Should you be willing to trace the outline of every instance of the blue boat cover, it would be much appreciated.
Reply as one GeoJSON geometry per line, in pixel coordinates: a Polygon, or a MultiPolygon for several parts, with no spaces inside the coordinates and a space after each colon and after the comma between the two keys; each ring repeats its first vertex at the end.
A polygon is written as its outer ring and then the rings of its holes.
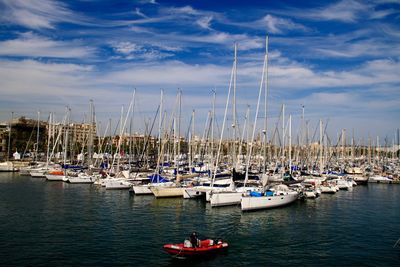
{"type": "Polygon", "coordinates": [[[268,191],[264,194],[267,196],[273,196],[273,192],[269,191],[268,191]]]}
{"type": "Polygon", "coordinates": [[[251,191],[250,194],[250,196],[255,197],[261,197],[262,195],[262,193],[254,191],[251,191]]]}
{"type": "Polygon", "coordinates": [[[146,177],[150,178],[150,182],[153,183],[163,183],[168,182],[170,181],[166,179],[161,176],[162,175],[156,174],[154,174],[146,177]]]}
{"type": "Polygon", "coordinates": [[[88,167],[79,166],[81,165],[75,165],[63,164],[61,165],[63,169],[71,169],[76,170],[85,169],[88,167]]]}

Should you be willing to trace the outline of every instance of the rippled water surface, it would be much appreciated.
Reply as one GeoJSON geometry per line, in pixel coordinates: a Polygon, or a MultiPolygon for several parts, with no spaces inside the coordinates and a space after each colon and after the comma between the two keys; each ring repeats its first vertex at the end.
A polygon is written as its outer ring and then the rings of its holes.
{"type": "Polygon", "coordinates": [[[400,248],[392,248],[400,236],[400,185],[378,185],[358,186],[351,192],[341,191],[334,195],[323,195],[315,200],[299,201],[288,207],[247,213],[242,213],[239,207],[213,208],[199,200],[169,199],[156,199],[151,196],[130,196],[127,191],[110,191],[91,185],[73,185],[60,182],[47,182],[43,179],[37,179],[6,173],[0,173],[0,265],[7,266],[196,266],[286,266],[290,265],[317,266],[400,266],[400,248]],[[230,243],[229,253],[211,259],[191,261],[173,260],[160,249],[164,243],[181,242],[194,229],[206,237],[222,237],[230,243]]]}

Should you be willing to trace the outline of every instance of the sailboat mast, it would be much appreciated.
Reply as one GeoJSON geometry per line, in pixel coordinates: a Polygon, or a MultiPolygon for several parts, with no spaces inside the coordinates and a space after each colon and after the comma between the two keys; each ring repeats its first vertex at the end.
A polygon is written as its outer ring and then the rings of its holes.
{"type": "Polygon", "coordinates": [[[94,100],[90,99],[90,103],[89,118],[89,129],[88,146],[88,168],[89,166],[89,169],[92,164],[92,157],[93,139],[93,101],[94,100]]]}
{"type": "Polygon", "coordinates": [[[214,156],[214,134],[215,116],[215,106],[216,96],[216,92],[217,91],[213,90],[213,96],[212,109],[212,113],[211,130],[211,158],[215,157],[214,156]]]}
{"type": "Polygon", "coordinates": [[[237,160],[236,151],[236,137],[237,139],[236,132],[236,106],[236,96],[237,76],[237,43],[235,43],[234,46],[234,70],[233,89],[233,107],[232,105],[233,119],[232,125],[233,133],[233,137],[232,156],[232,164],[233,168],[236,168],[236,158],[237,160]]]}
{"type": "Polygon", "coordinates": [[[65,126],[66,126],[65,131],[64,148],[64,163],[65,173],[67,169],[65,165],[66,165],[67,158],[68,140],[69,133],[70,115],[70,111],[71,111],[69,107],[67,107],[66,123],[65,126]]]}
{"type": "Polygon", "coordinates": [[[285,140],[286,136],[285,129],[285,104],[282,104],[282,159],[284,162],[285,152],[285,140]]]}
{"type": "Polygon", "coordinates": [[[212,174],[211,187],[215,186],[214,185],[215,180],[218,167],[219,158],[222,145],[222,141],[224,133],[225,125],[227,114],[230,97],[232,85],[232,81],[234,73],[234,66],[233,66],[231,74],[230,80],[227,97],[225,108],[224,115],[219,142],[217,152],[215,161],[214,170],[212,174]]]}
{"type": "Polygon", "coordinates": [[[192,129],[189,133],[188,147],[189,149],[188,154],[189,152],[189,166],[190,172],[193,165],[193,153],[192,146],[194,133],[195,127],[194,121],[195,117],[195,111],[193,108],[192,113],[192,129]]]}
{"type": "Polygon", "coordinates": [[[263,172],[264,174],[266,170],[267,158],[267,152],[268,136],[267,132],[268,128],[267,117],[268,119],[268,110],[267,106],[268,96],[268,34],[266,37],[266,42],[265,59],[266,65],[264,75],[265,75],[264,84],[265,82],[264,107],[264,132],[263,130],[264,136],[264,143],[263,168],[263,172]]]}
{"type": "Polygon", "coordinates": [[[35,161],[39,160],[38,159],[39,143],[39,131],[40,127],[39,129],[40,123],[40,111],[38,111],[37,114],[38,114],[37,127],[37,135],[36,146],[35,157],[35,161]]]}
{"type": "MultiPolygon", "coordinates": [[[[264,75],[262,75],[259,91],[256,109],[253,126],[251,139],[250,140],[250,146],[249,150],[247,154],[247,158],[246,169],[244,185],[245,187],[248,181],[248,174],[250,165],[251,155],[252,155],[253,143],[255,143],[254,136],[255,138],[256,126],[258,116],[260,103],[262,92],[263,87],[264,83],[264,75]]],[[[265,71],[266,66],[266,62],[264,59],[263,70],[263,74],[265,71]]]]}
{"type": "Polygon", "coordinates": [[[159,158],[161,155],[161,148],[162,130],[163,112],[163,93],[164,95],[163,89],[161,89],[160,94],[160,106],[159,123],[159,133],[158,143],[159,145],[158,150],[159,158]]]}
{"type": "Polygon", "coordinates": [[[319,159],[320,163],[319,164],[319,170],[321,175],[323,171],[323,142],[322,144],[323,140],[323,124],[321,118],[319,124],[320,128],[320,140],[319,144],[320,142],[319,149],[320,147],[319,155],[319,159]]]}
{"type": "Polygon", "coordinates": [[[178,145],[177,143],[178,147],[177,150],[178,156],[177,173],[178,175],[179,165],[179,160],[181,152],[181,146],[180,142],[181,130],[180,132],[181,126],[181,110],[182,106],[181,102],[182,92],[179,88],[179,106],[178,123],[178,145]]]}
{"type": "Polygon", "coordinates": [[[289,149],[288,147],[289,155],[289,171],[291,175],[292,173],[292,167],[291,169],[292,161],[292,129],[291,125],[292,121],[292,117],[293,116],[289,115],[289,149]]]}
{"type": "Polygon", "coordinates": [[[49,117],[48,129],[47,144],[46,162],[46,166],[47,166],[49,159],[50,147],[50,143],[53,129],[52,131],[52,112],[50,112],[49,117]]]}

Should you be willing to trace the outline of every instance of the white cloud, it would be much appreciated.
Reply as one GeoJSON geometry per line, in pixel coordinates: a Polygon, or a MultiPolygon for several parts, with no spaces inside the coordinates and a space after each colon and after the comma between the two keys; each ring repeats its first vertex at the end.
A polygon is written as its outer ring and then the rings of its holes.
{"type": "Polygon", "coordinates": [[[377,7],[384,3],[379,3],[379,1],[369,1],[347,0],[342,0],[337,2],[323,7],[315,8],[311,8],[307,10],[301,9],[290,9],[283,11],[277,11],[276,13],[284,14],[289,16],[314,20],[333,21],[338,21],[348,23],[354,23],[364,19],[381,19],[389,15],[397,13],[397,11],[393,9],[378,9],[377,7]]]}
{"type": "Polygon", "coordinates": [[[315,47],[314,50],[320,54],[326,55],[331,57],[346,58],[364,57],[389,56],[396,56],[400,54],[400,47],[392,43],[382,41],[374,40],[361,40],[359,41],[350,42],[344,43],[336,43],[336,45],[332,44],[325,45],[321,45],[321,47],[315,47]]]}
{"type": "Polygon", "coordinates": [[[143,50],[143,47],[134,43],[128,42],[118,42],[120,43],[116,43],[113,47],[114,49],[117,53],[121,53],[126,55],[130,54],[134,52],[139,52],[143,50]]]}
{"type": "Polygon", "coordinates": [[[45,37],[35,34],[31,32],[21,33],[17,39],[9,40],[4,41],[0,42],[0,55],[5,56],[35,57],[44,57],[67,58],[81,58],[88,57],[94,54],[94,49],[83,45],[78,42],[70,41],[55,41],[45,37]]]}
{"type": "Polygon", "coordinates": [[[160,4],[155,0],[139,0],[138,2],[142,4],[160,4]]]}
{"type": "Polygon", "coordinates": [[[149,17],[144,14],[145,13],[140,12],[142,11],[138,8],[135,9],[135,14],[139,16],[144,18],[148,18],[149,17]]]}
{"type": "Polygon", "coordinates": [[[360,14],[367,11],[369,7],[363,3],[357,1],[351,0],[344,0],[320,9],[310,13],[310,16],[318,19],[327,20],[337,20],[345,22],[354,22],[359,19],[360,14]]]}
{"type": "Polygon", "coordinates": [[[211,22],[213,18],[212,16],[205,16],[207,17],[203,17],[197,20],[196,23],[202,28],[207,29],[211,29],[210,24],[211,26],[211,22]]]}
{"type": "Polygon", "coordinates": [[[190,65],[174,61],[171,61],[162,63],[141,65],[125,65],[124,69],[111,72],[104,76],[104,82],[112,84],[132,84],[140,86],[156,85],[173,86],[177,86],[179,85],[192,87],[201,86],[211,86],[215,84],[221,85],[226,84],[230,71],[229,68],[221,67],[214,65],[190,65]]]}
{"type": "Polygon", "coordinates": [[[71,95],[83,93],[78,89],[84,87],[87,83],[85,80],[87,74],[94,70],[92,66],[72,64],[42,63],[38,61],[31,60],[15,61],[10,61],[0,60],[0,82],[3,94],[9,94],[21,96],[22,95],[27,99],[31,96],[46,96],[50,98],[59,95],[71,95]]]}
{"type": "MultiPolygon", "coordinates": [[[[306,31],[307,29],[306,27],[300,24],[296,23],[289,19],[286,19],[273,16],[269,14],[266,15],[266,16],[256,23],[258,25],[266,24],[265,25],[269,33],[281,33],[286,30],[299,30],[306,31]]],[[[254,25],[252,22],[251,25],[252,23],[254,27],[254,25]]]]}
{"type": "MultiPolygon", "coordinates": [[[[154,112],[158,96],[154,89],[167,88],[172,99],[178,87],[184,90],[185,108],[189,110],[198,107],[205,113],[196,115],[200,118],[204,118],[209,107],[211,88],[217,87],[222,107],[229,82],[231,66],[222,66],[211,64],[187,64],[175,61],[131,63],[114,65],[112,70],[103,71],[90,65],[48,63],[33,60],[13,61],[1,60],[0,65],[0,88],[2,88],[2,100],[12,105],[14,109],[27,110],[24,103],[20,102],[21,97],[32,99],[29,108],[34,112],[38,107],[57,108],[62,109],[65,104],[74,105],[76,115],[86,109],[88,99],[93,98],[97,102],[105,105],[97,111],[107,117],[113,112],[116,118],[120,104],[124,104],[130,96],[132,88],[136,87],[142,96],[141,103],[152,103],[141,106],[142,111],[154,112]],[[115,99],[115,102],[106,104],[110,99],[115,99]]],[[[278,110],[277,103],[296,103],[295,107],[305,103],[308,110],[320,116],[338,117],[344,111],[363,117],[369,116],[368,107],[375,112],[383,112],[397,109],[396,93],[400,80],[398,73],[400,62],[386,59],[370,61],[347,71],[317,71],[305,65],[286,59],[277,51],[271,51],[269,71],[270,107],[272,112],[278,110]],[[302,98],[296,95],[299,90],[308,94],[302,98]],[[363,109],[366,114],[360,114],[363,109]]],[[[259,61],[239,65],[238,90],[238,112],[244,112],[245,104],[254,104],[261,75],[262,56],[259,61]]],[[[135,48],[129,48],[130,44],[125,44],[120,46],[126,53],[135,48]]]]}
{"type": "MultiPolygon", "coordinates": [[[[129,42],[121,42],[117,43],[111,44],[115,52],[124,55],[125,59],[131,60],[132,59],[158,60],[164,58],[173,56],[173,54],[159,51],[159,50],[155,48],[158,46],[140,45],[135,43],[129,42]]],[[[172,46],[171,49],[173,49],[172,46]]]]}
{"type": "Polygon", "coordinates": [[[175,14],[180,14],[193,15],[197,15],[200,13],[192,7],[190,6],[184,6],[182,7],[170,7],[163,9],[163,11],[168,13],[175,14]]]}
{"type": "Polygon", "coordinates": [[[56,23],[62,22],[77,23],[85,23],[86,19],[80,15],[74,13],[63,3],[51,0],[32,0],[28,1],[22,0],[1,0],[0,4],[3,8],[0,12],[0,20],[4,22],[17,24],[32,29],[54,29],[56,23]]]}

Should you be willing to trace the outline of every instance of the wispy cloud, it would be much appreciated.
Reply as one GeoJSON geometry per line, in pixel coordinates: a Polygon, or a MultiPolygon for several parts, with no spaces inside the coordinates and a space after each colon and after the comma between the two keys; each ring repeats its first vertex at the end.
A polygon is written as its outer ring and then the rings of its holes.
{"type": "Polygon", "coordinates": [[[142,12],[139,8],[136,8],[135,10],[135,14],[139,16],[144,18],[148,18],[148,16],[147,16],[143,13],[142,12]]]}
{"type": "Polygon", "coordinates": [[[289,19],[279,18],[268,14],[263,18],[256,23],[257,24],[265,24],[269,33],[281,33],[286,30],[300,30],[304,31],[308,29],[307,28],[301,24],[295,23],[289,19]]]}
{"type": "Polygon", "coordinates": [[[214,12],[195,9],[191,6],[185,6],[181,7],[168,7],[160,8],[159,13],[160,11],[159,17],[165,17],[171,19],[174,23],[179,24],[190,24],[199,27],[203,29],[211,30],[211,21],[215,19],[220,22],[222,15],[218,13],[214,12]]]}
{"type": "Polygon", "coordinates": [[[336,3],[329,5],[326,7],[321,8],[305,12],[304,11],[305,16],[316,19],[325,20],[336,20],[346,22],[353,22],[357,21],[360,15],[368,10],[369,6],[360,2],[353,0],[343,0],[336,3]]]}
{"type": "Polygon", "coordinates": [[[50,99],[58,95],[63,95],[74,94],[79,95],[79,88],[84,87],[87,82],[84,78],[87,78],[87,74],[93,71],[93,67],[89,65],[69,64],[45,63],[33,60],[12,61],[6,60],[0,60],[0,82],[3,94],[11,94],[20,96],[23,95],[27,97],[34,95],[39,95],[48,99],[50,99]]]}
{"type": "Polygon", "coordinates": [[[21,33],[17,39],[9,40],[0,42],[0,55],[3,56],[30,57],[41,57],[64,58],[86,58],[94,55],[95,49],[87,46],[77,41],[55,41],[45,37],[29,32],[21,33]]]}
{"type": "Polygon", "coordinates": [[[310,36],[282,37],[273,37],[273,42],[280,47],[284,47],[291,52],[302,58],[317,59],[322,57],[349,59],[354,58],[369,59],[392,56],[397,57],[400,53],[400,49],[398,45],[398,37],[396,37],[397,29],[383,24],[378,24],[374,27],[364,29],[360,29],[353,31],[337,34],[332,34],[324,35],[318,34],[310,36]]]}
{"type": "Polygon", "coordinates": [[[208,86],[210,87],[216,84],[221,85],[226,84],[230,72],[229,68],[222,67],[214,65],[191,65],[176,61],[168,61],[161,64],[129,65],[124,65],[123,69],[110,72],[110,73],[103,78],[104,82],[112,84],[133,84],[136,86],[180,86],[191,87],[208,86]]]}
{"type": "Polygon", "coordinates": [[[315,51],[320,52],[317,54],[322,54],[331,57],[356,58],[355,57],[365,56],[369,57],[376,56],[394,56],[399,55],[400,51],[400,47],[397,46],[390,43],[386,43],[382,40],[383,41],[375,40],[362,40],[354,42],[338,44],[336,46],[327,44],[315,48],[315,51]]]}
{"type": "Polygon", "coordinates": [[[136,2],[143,4],[160,4],[155,0],[139,0],[136,2]]]}
{"type": "Polygon", "coordinates": [[[114,49],[117,53],[121,53],[126,55],[130,54],[134,52],[137,52],[142,50],[142,46],[140,46],[136,44],[128,42],[121,42],[114,45],[114,49]]]}
{"type": "Polygon", "coordinates": [[[360,20],[365,19],[380,19],[392,14],[399,12],[394,9],[377,9],[377,6],[383,3],[379,3],[379,1],[369,1],[347,0],[342,0],[335,3],[329,4],[328,5],[316,8],[311,8],[306,10],[288,9],[284,11],[278,11],[275,13],[284,14],[299,18],[303,18],[313,20],[334,21],[338,21],[346,23],[354,23],[360,20]]]}
{"type": "Polygon", "coordinates": [[[196,23],[202,28],[207,29],[211,29],[210,24],[211,26],[211,22],[213,18],[212,16],[205,16],[207,17],[203,17],[197,20],[196,23]]]}
{"type": "Polygon", "coordinates": [[[299,23],[295,23],[293,20],[268,14],[260,19],[249,21],[243,21],[239,22],[230,20],[226,18],[221,19],[221,23],[245,28],[258,29],[265,29],[265,33],[280,34],[290,31],[296,31],[294,30],[305,32],[311,31],[309,28],[299,23]]]}
{"type": "Polygon", "coordinates": [[[125,57],[123,58],[130,60],[134,59],[157,60],[164,58],[173,56],[173,54],[160,51],[154,46],[148,46],[140,45],[135,43],[127,42],[119,42],[117,43],[111,44],[114,50],[117,54],[121,54],[125,57]]]}
{"type": "Polygon", "coordinates": [[[54,29],[56,24],[61,22],[76,23],[85,23],[86,19],[81,15],[79,15],[70,10],[65,4],[57,1],[49,0],[32,0],[28,1],[22,0],[1,0],[0,5],[1,9],[0,14],[0,20],[4,22],[16,24],[32,29],[54,29]]]}

